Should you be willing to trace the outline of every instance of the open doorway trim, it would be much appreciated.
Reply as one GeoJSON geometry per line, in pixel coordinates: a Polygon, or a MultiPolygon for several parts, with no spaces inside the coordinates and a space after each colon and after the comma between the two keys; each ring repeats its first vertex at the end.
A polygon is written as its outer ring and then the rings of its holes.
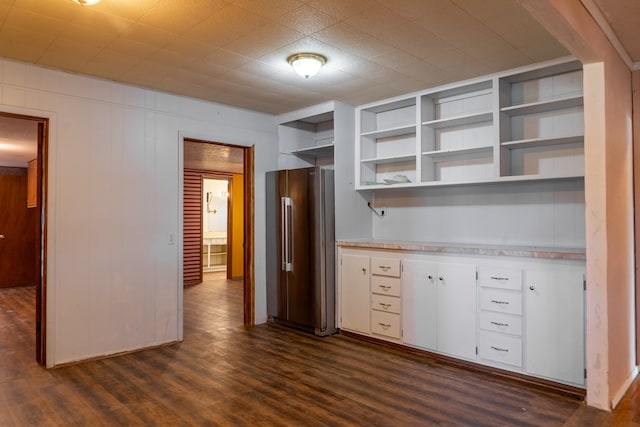
{"type": "Polygon", "coordinates": [[[244,200],[244,252],[243,311],[244,325],[251,326],[255,324],[255,268],[254,264],[255,242],[254,235],[255,229],[254,198],[255,194],[254,185],[254,145],[249,146],[237,144],[222,143],[211,140],[190,137],[181,134],[179,138],[179,148],[178,159],[180,167],[179,182],[179,189],[178,218],[179,222],[177,243],[179,243],[178,258],[178,307],[179,315],[177,336],[179,340],[184,339],[184,284],[183,280],[184,268],[183,228],[184,176],[185,164],[184,157],[185,141],[234,147],[243,150],[244,200]]]}
{"type": "Polygon", "coordinates": [[[39,217],[39,226],[36,250],[38,254],[34,268],[38,270],[35,294],[35,357],[38,364],[46,366],[46,319],[47,311],[46,307],[47,283],[47,219],[48,187],[48,146],[49,118],[0,111],[0,116],[18,119],[36,121],[38,126],[37,143],[37,202],[39,217]]]}

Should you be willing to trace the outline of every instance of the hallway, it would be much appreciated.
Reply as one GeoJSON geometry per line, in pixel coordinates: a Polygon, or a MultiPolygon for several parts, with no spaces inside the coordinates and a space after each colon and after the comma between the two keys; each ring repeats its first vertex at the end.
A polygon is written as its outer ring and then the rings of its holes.
{"type": "Polygon", "coordinates": [[[638,426],[638,380],[615,415],[585,407],[581,402],[405,353],[340,336],[321,338],[272,325],[247,328],[242,325],[242,282],[212,279],[185,289],[185,342],[156,349],[49,370],[42,369],[34,362],[33,329],[33,288],[0,289],[0,426],[43,425],[47,426],[92,425],[254,425],[267,426],[365,425],[560,426],[638,426]]]}

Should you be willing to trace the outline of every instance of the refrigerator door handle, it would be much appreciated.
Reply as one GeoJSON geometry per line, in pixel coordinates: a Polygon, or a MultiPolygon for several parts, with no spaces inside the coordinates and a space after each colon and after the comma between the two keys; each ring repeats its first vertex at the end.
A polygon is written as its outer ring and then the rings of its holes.
{"type": "Polygon", "coordinates": [[[282,264],[281,269],[284,271],[292,271],[291,252],[291,229],[292,199],[289,197],[281,197],[281,254],[282,264]]]}

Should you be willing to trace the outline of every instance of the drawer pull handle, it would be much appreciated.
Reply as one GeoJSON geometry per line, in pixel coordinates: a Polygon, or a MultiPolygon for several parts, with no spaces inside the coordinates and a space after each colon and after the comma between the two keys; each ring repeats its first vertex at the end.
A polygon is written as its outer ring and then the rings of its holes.
{"type": "Polygon", "coordinates": [[[504,323],[492,321],[490,323],[497,326],[504,326],[508,327],[509,325],[510,324],[504,323]]]}
{"type": "Polygon", "coordinates": [[[507,301],[491,300],[492,303],[503,305],[507,305],[510,303],[507,301]]]}
{"type": "Polygon", "coordinates": [[[380,301],[379,305],[385,310],[389,309],[391,306],[391,304],[385,303],[381,303],[380,301]]]}
{"type": "Polygon", "coordinates": [[[380,265],[379,267],[378,265],[378,268],[385,272],[386,272],[392,268],[389,266],[384,266],[380,265]]]}
{"type": "Polygon", "coordinates": [[[379,285],[380,288],[386,291],[392,288],[391,287],[390,285],[389,285],[379,285]]]}
{"type": "Polygon", "coordinates": [[[495,276],[491,276],[489,277],[493,280],[507,281],[510,279],[507,277],[501,277],[495,276]]]}
{"type": "Polygon", "coordinates": [[[491,350],[492,349],[496,351],[503,352],[509,352],[509,350],[507,349],[500,348],[493,346],[491,346],[491,350]]]}
{"type": "Polygon", "coordinates": [[[385,329],[385,330],[390,328],[391,326],[391,324],[386,324],[381,322],[377,323],[384,329],[385,329]]]}

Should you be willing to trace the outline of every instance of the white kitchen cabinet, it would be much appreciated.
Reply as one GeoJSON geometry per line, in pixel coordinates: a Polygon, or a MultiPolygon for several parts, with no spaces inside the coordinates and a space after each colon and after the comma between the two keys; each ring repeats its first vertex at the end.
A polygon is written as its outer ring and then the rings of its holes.
{"type": "Polygon", "coordinates": [[[506,369],[521,369],[523,362],[523,339],[522,335],[523,327],[523,321],[522,270],[514,268],[486,266],[478,266],[478,354],[480,361],[506,369]]]}
{"type": "Polygon", "coordinates": [[[370,257],[366,255],[347,253],[341,253],[340,258],[340,327],[352,331],[370,334],[370,257]]]}
{"type": "Polygon", "coordinates": [[[437,292],[437,351],[453,356],[471,360],[476,358],[476,268],[473,264],[438,263],[437,268],[436,284],[437,292]]]}
{"type": "Polygon", "coordinates": [[[580,268],[561,268],[549,266],[543,270],[525,270],[525,332],[526,340],[525,363],[526,373],[575,385],[583,385],[585,381],[585,368],[584,351],[585,343],[584,320],[584,270],[580,268]]]}
{"type": "Polygon", "coordinates": [[[578,60],[561,59],[433,88],[409,95],[376,102],[358,107],[356,111],[356,144],[355,177],[357,190],[373,190],[404,187],[423,187],[465,183],[518,181],[584,177],[584,127],[582,67],[578,60]]]}
{"type": "Polygon", "coordinates": [[[436,263],[419,260],[408,259],[403,261],[402,284],[402,308],[403,342],[409,345],[436,351],[437,301],[436,291],[437,269],[436,263]]]}

